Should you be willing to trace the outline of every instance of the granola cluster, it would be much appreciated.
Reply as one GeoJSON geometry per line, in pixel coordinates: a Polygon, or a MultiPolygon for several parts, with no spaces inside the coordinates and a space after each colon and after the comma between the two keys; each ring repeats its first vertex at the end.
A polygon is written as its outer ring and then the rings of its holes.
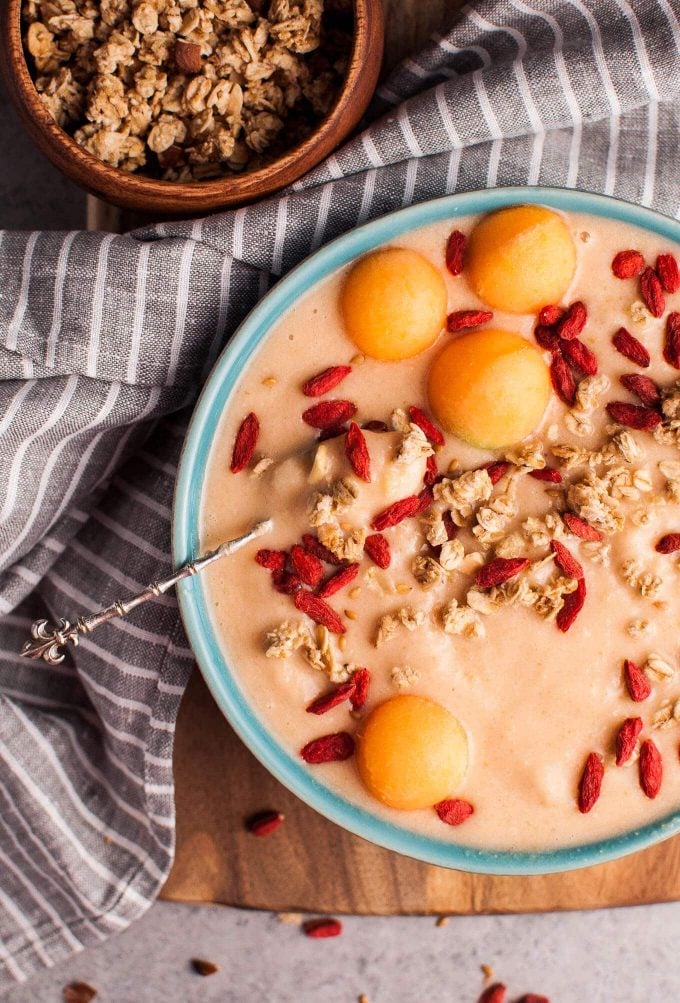
{"type": "Polygon", "coordinates": [[[680,446],[680,379],[674,385],[663,391],[662,411],[663,421],[654,431],[655,438],[660,444],[680,446]]]}
{"type": "MultiPolygon", "coordinates": [[[[680,461],[661,460],[657,474],[642,465],[647,456],[643,437],[617,424],[606,426],[604,440],[594,449],[572,443],[542,443],[532,439],[506,452],[502,461],[463,471],[457,463],[449,464],[446,474],[435,477],[429,503],[417,518],[420,532],[411,537],[409,565],[412,584],[394,580],[391,573],[371,565],[363,574],[364,587],[386,598],[414,591],[417,604],[389,609],[377,620],[373,641],[376,648],[399,642],[404,630],[413,633],[433,624],[445,633],[471,639],[485,636],[485,619],[513,605],[532,609],[542,619],[556,622],[580,584],[555,559],[554,543],[580,546],[581,553],[595,563],[610,565],[610,537],[621,532],[628,517],[637,525],[650,517],[651,507],[680,499],[680,461]],[[525,559],[525,567],[511,580],[490,587],[469,580],[489,561],[525,559]],[[529,474],[554,482],[542,488],[549,507],[538,515],[521,511],[517,493],[529,474]],[[569,517],[576,517],[594,534],[579,541],[569,517]],[[565,473],[553,477],[555,459],[565,473]]],[[[351,479],[333,479],[330,452],[324,443],[317,447],[309,480],[319,487],[310,494],[307,517],[321,544],[343,563],[361,562],[367,531],[353,519],[359,489],[351,479]]],[[[430,441],[402,408],[391,414],[391,426],[400,436],[390,459],[394,467],[420,463],[437,454],[430,441]]],[[[330,670],[327,660],[310,640],[285,623],[282,640],[276,631],[269,636],[269,656],[286,655],[298,648],[309,663],[339,681],[347,672],[330,670]]],[[[564,427],[578,437],[581,431],[569,427],[568,414],[579,414],[587,422],[611,386],[607,377],[587,377],[578,384],[574,408],[565,416],[564,427]]],[[[656,603],[664,584],[661,578],[632,558],[618,566],[622,579],[642,597],[656,603]]],[[[680,386],[665,390],[662,407],[667,421],[678,421],[680,386]]],[[[409,665],[393,667],[390,679],[398,689],[410,685],[415,677],[409,665]]],[[[641,636],[650,628],[648,619],[632,620],[627,631],[631,637],[641,636]]],[[[664,667],[658,656],[650,656],[647,673],[659,675],[664,667]]]]}
{"type": "MultiPolygon", "coordinates": [[[[431,623],[447,634],[467,638],[484,637],[486,618],[512,606],[530,608],[545,621],[556,621],[580,583],[555,562],[553,540],[574,546],[573,530],[563,520],[567,512],[586,522],[598,538],[580,540],[581,553],[595,563],[610,565],[610,537],[621,532],[626,518],[649,518],[650,506],[677,500],[680,493],[680,462],[664,459],[658,470],[665,482],[660,492],[652,472],[641,464],[646,458],[642,437],[616,424],[606,428],[606,438],[595,450],[570,443],[543,444],[531,439],[505,454],[504,458],[484,467],[463,471],[455,462],[433,482],[430,505],[418,516],[420,533],[411,539],[410,575],[413,585],[394,581],[390,572],[371,566],[362,574],[366,588],[386,598],[415,590],[418,604],[387,610],[377,621],[373,642],[376,648],[398,641],[402,631],[416,632],[431,623]],[[547,473],[546,468],[555,458],[569,477],[560,476],[543,489],[550,506],[539,515],[521,511],[517,491],[528,475],[547,473]],[[527,557],[526,566],[514,579],[488,588],[469,581],[490,560],[527,557]]],[[[323,545],[341,562],[360,562],[367,532],[351,521],[358,489],[350,479],[334,480],[326,445],[317,447],[310,483],[326,482],[309,497],[308,520],[323,545]]],[[[403,409],[396,409],[391,416],[391,426],[401,436],[390,460],[396,467],[421,462],[436,454],[431,443],[403,409]]],[[[656,602],[663,585],[661,578],[631,559],[619,567],[622,578],[644,598],[656,602]]],[[[610,387],[609,380],[601,376],[583,379],[577,389],[574,411],[589,419],[610,387]]],[[[392,683],[400,689],[413,681],[408,666],[396,666],[391,673],[392,683]]],[[[323,668],[323,660],[300,640],[303,656],[317,668],[323,668]]],[[[666,391],[665,413],[674,420],[676,389],[666,391]]],[[[650,626],[646,619],[631,622],[629,636],[641,636],[650,626]]]]}
{"type": "Polygon", "coordinates": [[[331,109],[344,74],[351,40],[346,17],[339,9],[325,12],[323,0],[28,0],[24,3],[25,45],[35,67],[35,85],[48,112],[82,147],[106,164],[131,172],[143,169],[166,180],[185,182],[210,178],[258,166],[305,138],[331,109]]]}
{"type": "Polygon", "coordinates": [[[398,608],[394,613],[382,616],[378,624],[378,629],[375,641],[375,647],[377,648],[397,637],[400,627],[412,632],[423,626],[426,619],[425,611],[408,606],[398,608]]]}
{"type": "Polygon", "coordinates": [[[337,657],[332,645],[331,636],[327,628],[318,624],[313,631],[305,624],[300,621],[284,621],[270,630],[265,637],[265,656],[274,659],[287,659],[299,650],[307,663],[313,668],[327,675],[331,683],[346,682],[356,668],[353,664],[343,661],[337,657]]]}

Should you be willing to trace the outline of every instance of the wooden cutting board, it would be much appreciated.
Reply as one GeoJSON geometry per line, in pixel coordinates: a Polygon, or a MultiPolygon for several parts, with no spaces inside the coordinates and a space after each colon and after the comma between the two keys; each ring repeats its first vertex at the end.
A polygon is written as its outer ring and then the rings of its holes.
{"type": "MultiPolygon", "coordinates": [[[[181,705],[175,747],[177,818],[177,846],[175,863],[161,896],[165,899],[289,911],[373,914],[466,914],[580,909],[676,900],[680,898],[680,837],[621,861],[566,874],[524,878],[474,875],[428,866],[379,848],[344,831],[303,804],[270,776],[241,743],[218,709],[196,670],[181,705]],[[259,840],[244,831],[244,819],[263,808],[274,808],[286,814],[286,822],[274,835],[259,840]]],[[[386,69],[422,44],[429,32],[441,26],[462,6],[463,0],[386,0],[386,69]]],[[[90,197],[88,201],[88,228],[122,232],[140,221],[90,197]]]]}
{"type": "Polygon", "coordinates": [[[307,807],[278,783],[249,753],[223,718],[196,669],[181,706],[175,748],[175,776],[177,788],[177,858],[161,897],[176,901],[211,902],[273,910],[371,914],[461,914],[544,911],[593,908],[675,900],[680,898],[680,837],[620,861],[570,873],[536,877],[504,877],[467,874],[426,865],[384,850],[348,833],[307,807]],[[244,818],[267,807],[282,811],[287,818],[279,830],[264,839],[252,836],[244,828],[244,818]]]}

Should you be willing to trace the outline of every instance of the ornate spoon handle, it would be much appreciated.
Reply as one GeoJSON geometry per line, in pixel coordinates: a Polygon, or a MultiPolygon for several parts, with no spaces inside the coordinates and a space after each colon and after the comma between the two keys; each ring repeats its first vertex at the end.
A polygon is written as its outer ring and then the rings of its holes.
{"type": "Polygon", "coordinates": [[[161,581],[153,582],[142,591],[123,600],[117,600],[105,608],[86,616],[79,617],[73,626],[67,619],[62,619],[55,625],[44,619],[35,621],[31,629],[32,640],[23,645],[20,655],[35,659],[42,659],[53,665],[61,663],[66,655],[62,649],[70,642],[77,647],[80,635],[90,634],[96,627],[118,617],[124,617],[132,610],[151,599],[163,594],[183,579],[197,574],[214,562],[233,553],[258,537],[270,531],[273,525],[272,520],[265,520],[253,526],[249,532],[237,538],[227,541],[201,558],[186,564],[161,581]]]}

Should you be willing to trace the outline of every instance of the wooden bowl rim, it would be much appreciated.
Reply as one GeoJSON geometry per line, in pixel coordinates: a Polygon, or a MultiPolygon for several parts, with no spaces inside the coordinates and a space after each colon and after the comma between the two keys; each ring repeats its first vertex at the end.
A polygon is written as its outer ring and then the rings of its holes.
{"type": "Polygon", "coordinates": [[[384,36],[382,0],[352,0],[355,20],[352,47],[346,74],[333,107],[310,136],[271,163],[253,171],[233,176],[194,182],[171,182],[126,172],[104,163],[78,145],[72,137],[54,121],[40,99],[27,63],[21,31],[21,0],[6,0],[0,17],[5,23],[0,39],[0,47],[5,49],[6,56],[0,63],[8,90],[32,139],[53,164],[71,179],[94,194],[127,208],[186,214],[188,210],[212,210],[245,204],[292,184],[336,149],[361,118],[374,92],[381,64],[384,36]]]}

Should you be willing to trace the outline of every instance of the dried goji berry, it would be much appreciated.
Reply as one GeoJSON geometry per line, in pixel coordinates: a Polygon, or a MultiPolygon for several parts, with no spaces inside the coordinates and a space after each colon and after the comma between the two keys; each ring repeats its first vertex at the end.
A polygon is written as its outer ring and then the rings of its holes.
{"type": "Polygon", "coordinates": [[[303,534],[302,539],[302,543],[306,550],[317,557],[325,563],[337,566],[342,565],[346,563],[343,559],[339,558],[331,551],[322,544],[316,537],[311,534],[303,534]]]}
{"type": "Polygon", "coordinates": [[[448,541],[452,540],[457,536],[458,528],[454,522],[450,511],[446,510],[442,514],[442,521],[446,530],[448,541]]]}
{"type": "Polygon", "coordinates": [[[651,685],[647,677],[637,664],[630,660],[626,659],[624,663],[624,679],[631,699],[636,702],[641,702],[648,698],[651,693],[651,685]]]}
{"type": "Polygon", "coordinates": [[[427,457],[426,464],[426,471],[424,477],[424,484],[430,488],[436,481],[438,476],[438,471],[436,459],[433,454],[427,457]]]}
{"type": "Polygon", "coordinates": [[[230,469],[232,473],[241,472],[250,462],[254,453],[260,429],[259,419],[252,411],[243,420],[237,432],[233,448],[230,469]]]}
{"type": "Polygon", "coordinates": [[[354,416],[357,410],[356,405],[349,401],[338,399],[332,399],[319,402],[303,412],[302,417],[303,421],[312,427],[324,430],[334,429],[354,416]]]}
{"type": "Polygon", "coordinates": [[[373,534],[366,537],[364,544],[364,551],[373,562],[380,568],[385,569],[389,567],[391,559],[391,554],[389,544],[386,538],[380,534],[373,534]]]}
{"type": "Polygon", "coordinates": [[[432,504],[434,500],[433,492],[430,487],[427,486],[419,493],[418,498],[419,504],[412,514],[415,517],[424,513],[432,504]]]}
{"type": "Polygon", "coordinates": [[[549,998],[545,996],[532,993],[528,993],[523,995],[516,1003],[550,1003],[549,998]]]}
{"type": "Polygon", "coordinates": [[[304,934],[308,937],[318,939],[339,936],[342,932],[342,925],[339,920],[332,918],[323,918],[305,921],[302,926],[304,934]]]}
{"type": "Polygon", "coordinates": [[[443,446],[445,443],[444,435],[441,431],[421,409],[415,406],[410,406],[408,410],[410,421],[419,427],[431,443],[435,445],[443,446]]]}
{"type": "Polygon", "coordinates": [[[379,513],[373,520],[371,525],[374,530],[379,531],[395,526],[406,518],[413,516],[419,508],[421,503],[420,496],[413,495],[397,501],[379,513]]]}
{"type": "Polygon", "coordinates": [[[328,598],[348,585],[356,578],[359,572],[359,564],[355,563],[347,566],[341,569],[333,575],[322,585],[316,594],[321,598],[328,598]]]}
{"type": "Polygon", "coordinates": [[[654,408],[658,406],[661,401],[661,391],[657,384],[650,378],[641,374],[626,374],[620,377],[620,381],[623,386],[638,397],[642,404],[648,407],[654,408]]]}
{"type": "Polygon", "coordinates": [[[255,558],[256,562],[262,567],[274,572],[279,573],[284,571],[288,554],[284,551],[278,551],[266,549],[261,549],[256,552],[255,558]]]}
{"type": "Polygon", "coordinates": [[[324,370],[304,383],[302,389],[303,393],[309,397],[314,397],[321,396],[337,386],[341,382],[352,372],[352,366],[333,366],[324,370]]]}
{"type": "Polygon", "coordinates": [[[534,330],[534,337],[539,346],[544,349],[553,353],[559,352],[560,343],[560,339],[556,332],[551,328],[545,325],[538,325],[534,330]]]}
{"type": "Polygon", "coordinates": [[[282,813],[274,811],[264,811],[252,816],[246,821],[246,829],[252,834],[256,836],[264,836],[268,835],[280,827],[283,822],[285,817],[282,813]]]}
{"type": "Polygon", "coordinates": [[[482,469],[486,469],[488,475],[491,481],[492,485],[496,485],[508,472],[513,464],[506,461],[492,461],[484,465],[482,469]]]}
{"type": "Polygon", "coordinates": [[[460,825],[473,814],[474,810],[473,806],[468,801],[461,799],[447,799],[440,802],[434,806],[436,812],[441,821],[449,825],[454,826],[460,825]]]}
{"type": "Polygon", "coordinates": [[[458,331],[475,327],[485,324],[492,320],[494,314],[490,311],[468,309],[470,310],[461,310],[452,312],[447,315],[446,322],[447,331],[454,333],[458,331]]]}
{"type": "Polygon", "coordinates": [[[333,633],[344,634],[346,629],[339,615],[321,598],[306,590],[295,591],[294,600],[296,608],[307,615],[317,623],[325,627],[333,633]]]}
{"type": "Polygon", "coordinates": [[[367,482],[371,481],[370,464],[370,457],[365,437],[356,422],[352,421],[346,434],[345,441],[345,453],[356,476],[367,482]]]}
{"type": "Polygon", "coordinates": [[[576,301],[569,306],[564,315],[555,326],[556,332],[561,339],[566,340],[572,340],[578,336],[584,328],[587,318],[587,311],[585,305],[582,301],[576,301]]]}
{"type": "Polygon", "coordinates": [[[539,325],[551,327],[558,323],[562,318],[566,312],[565,308],[558,305],[551,304],[543,307],[538,314],[538,319],[539,325]]]}
{"type": "Polygon", "coordinates": [[[378,420],[371,420],[362,424],[362,428],[366,431],[381,433],[385,433],[389,431],[389,426],[385,422],[378,420]]]}
{"type": "Polygon", "coordinates": [[[603,540],[603,534],[580,517],[567,511],[562,517],[565,524],[570,532],[581,539],[589,541],[599,541],[603,540]]]}
{"type": "Polygon", "coordinates": [[[669,533],[661,538],[656,545],[655,549],[658,553],[665,554],[673,553],[680,550],[680,533],[669,533]]]}
{"type": "Polygon", "coordinates": [[[563,543],[557,540],[553,539],[550,545],[555,557],[556,563],[567,577],[575,579],[580,579],[584,577],[584,572],[580,563],[563,543]]]}
{"type": "Polygon", "coordinates": [[[354,684],[354,690],[350,697],[350,701],[353,709],[358,710],[363,707],[367,699],[371,676],[369,670],[364,667],[360,667],[353,672],[351,680],[354,684]]]}
{"type": "Polygon", "coordinates": [[[640,785],[647,798],[655,799],[661,788],[663,776],[663,765],[661,755],[656,745],[650,738],[641,743],[639,758],[639,773],[640,785]]]}
{"type": "Polygon", "coordinates": [[[306,711],[316,715],[321,715],[325,713],[351,698],[355,692],[356,684],[352,678],[348,681],[337,686],[332,690],[320,696],[307,706],[306,711]]]}
{"type": "Polygon", "coordinates": [[[353,756],[355,744],[353,738],[348,732],[339,732],[320,737],[307,743],[303,748],[300,754],[306,763],[316,765],[331,762],[343,761],[353,756]]]}
{"type": "Polygon", "coordinates": [[[601,756],[594,752],[589,754],[579,783],[578,800],[578,805],[580,813],[588,813],[593,807],[600,795],[604,773],[604,766],[601,756]]]}
{"type": "Polygon", "coordinates": [[[307,551],[303,546],[296,544],[291,548],[290,557],[292,566],[294,571],[305,584],[314,587],[318,585],[323,577],[324,571],[323,566],[319,558],[307,551]]]}
{"type": "Polygon", "coordinates": [[[283,594],[292,595],[298,592],[303,587],[303,583],[299,576],[293,573],[286,571],[281,572],[274,572],[272,575],[272,581],[275,589],[283,594]]]}
{"type": "Polygon", "coordinates": [[[348,426],[343,423],[343,424],[332,426],[324,430],[321,430],[316,441],[320,443],[345,435],[348,430],[348,426]]]}
{"type": "Polygon", "coordinates": [[[447,240],[445,255],[446,266],[449,272],[455,276],[460,275],[463,269],[464,255],[467,239],[465,235],[460,231],[454,229],[447,240]]]}
{"type": "Polygon", "coordinates": [[[676,312],[672,312],[668,316],[666,323],[665,336],[663,355],[666,362],[671,366],[680,370],[680,313],[676,312]]]}
{"type": "Polygon", "coordinates": [[[557,468],[546,467],[529,471],[529,476],[537,480],[552,483],[562,483],[563,478],[561,473],[557,468]]]}
{"type": "Polygon", "coordinates": [[[624,250],[616,254],[611,265],[613,274],[620,279],[635,277],[641,274],[645,267],[645,263],[643,255],[639,251],[633,250],[624,250]]]}
{"type": "Polygon", "coordinates": [[[598,362],[597,358],[590,348],[577,338],[569,341],[560,340],[560,348],[564,357],[571,366],[590,376],[598,374],[598,362]]]}
{"type": "MultiPolygon", "coordinates": [[[[89,1003],[97,997],[98,993],[97,989],[88,983],[81,981],[76,981],[69,984],[63,988],[62,993],[64,1003],[89,1003]]],[[[196,961],[192,962],[196,971],[202,974],[196,966],[196,961]]],[[[211,965],[214,963],[208,962],[200,962],[201,965],[211,965]]]]}
{"type": "Polygon", "coordinates": [[[492,559],[489,563],[478,570],[475,577],[477,587],[483,589],[501,585],[526,569],[530,563],[530,559],[521,557],[511,558],[499,558],[492,559]]]}
{"type": "Polygon", "coordinates": [[[643,368],[648,368],[650,364],[651,360],[650,354],[643,344],[626,329],[621,326],[615,334],[612,339],[614,346],[619,353],[643,368]]]}
{"type": "Polygon", "coordinates": [[[672,294],[676,292],[680,289],[680,270],[676,259],[672,253],[666,253],[657,256],[655,269],[661,283],[662,287],[666,293],[672,294]]]}
{"type": "Polygon", "coordinates": [[[643,727],[643,720],[639,717],[635,717],[626,719],[621,726],[615,739],[616,765],[621,766],[629,760],[633,752],[635,745],[643,727]]]}
{"type": "Polygon", "coordinates": [[[640,277],[640,286],[641,294],[647,308],[652,315],[657,318],[662,316],[664,312],[666,303],[662,286],[659,278],[655,270],[647,266],[640,277]]]}
{"type": "Polygon", "coordinates": [[[570,629],[584,605],[586,596],[586,587],[584,578],[580,578],[575,592],[562,594],[563,604],[556,617],[556,625],[562,632],[566,632],[570,629]]]}
{"type": "Polygon", "coordinates": [[[550,373],[552,385],[555,391],[562,401],[569,406],[573,405],[575,400],[576,386],[574,378],[570,368],[565,359],[559,353],[552,357],[550,368],[550,373]]]}
{"type": "Polygon", "coordinates": [[[658,412],[649,408],[618,401],[613,401],[606,404],[606,410],[615,421],[624,426],[638,430],[653,430],[662,420],[658,412]]]}
{"type": "Polygon", "coordinates": [[[507,987],[501,983],[496,983],[484,990],[479,998],[478,1003],[504,1003],[507,991],[507,987]]]}

